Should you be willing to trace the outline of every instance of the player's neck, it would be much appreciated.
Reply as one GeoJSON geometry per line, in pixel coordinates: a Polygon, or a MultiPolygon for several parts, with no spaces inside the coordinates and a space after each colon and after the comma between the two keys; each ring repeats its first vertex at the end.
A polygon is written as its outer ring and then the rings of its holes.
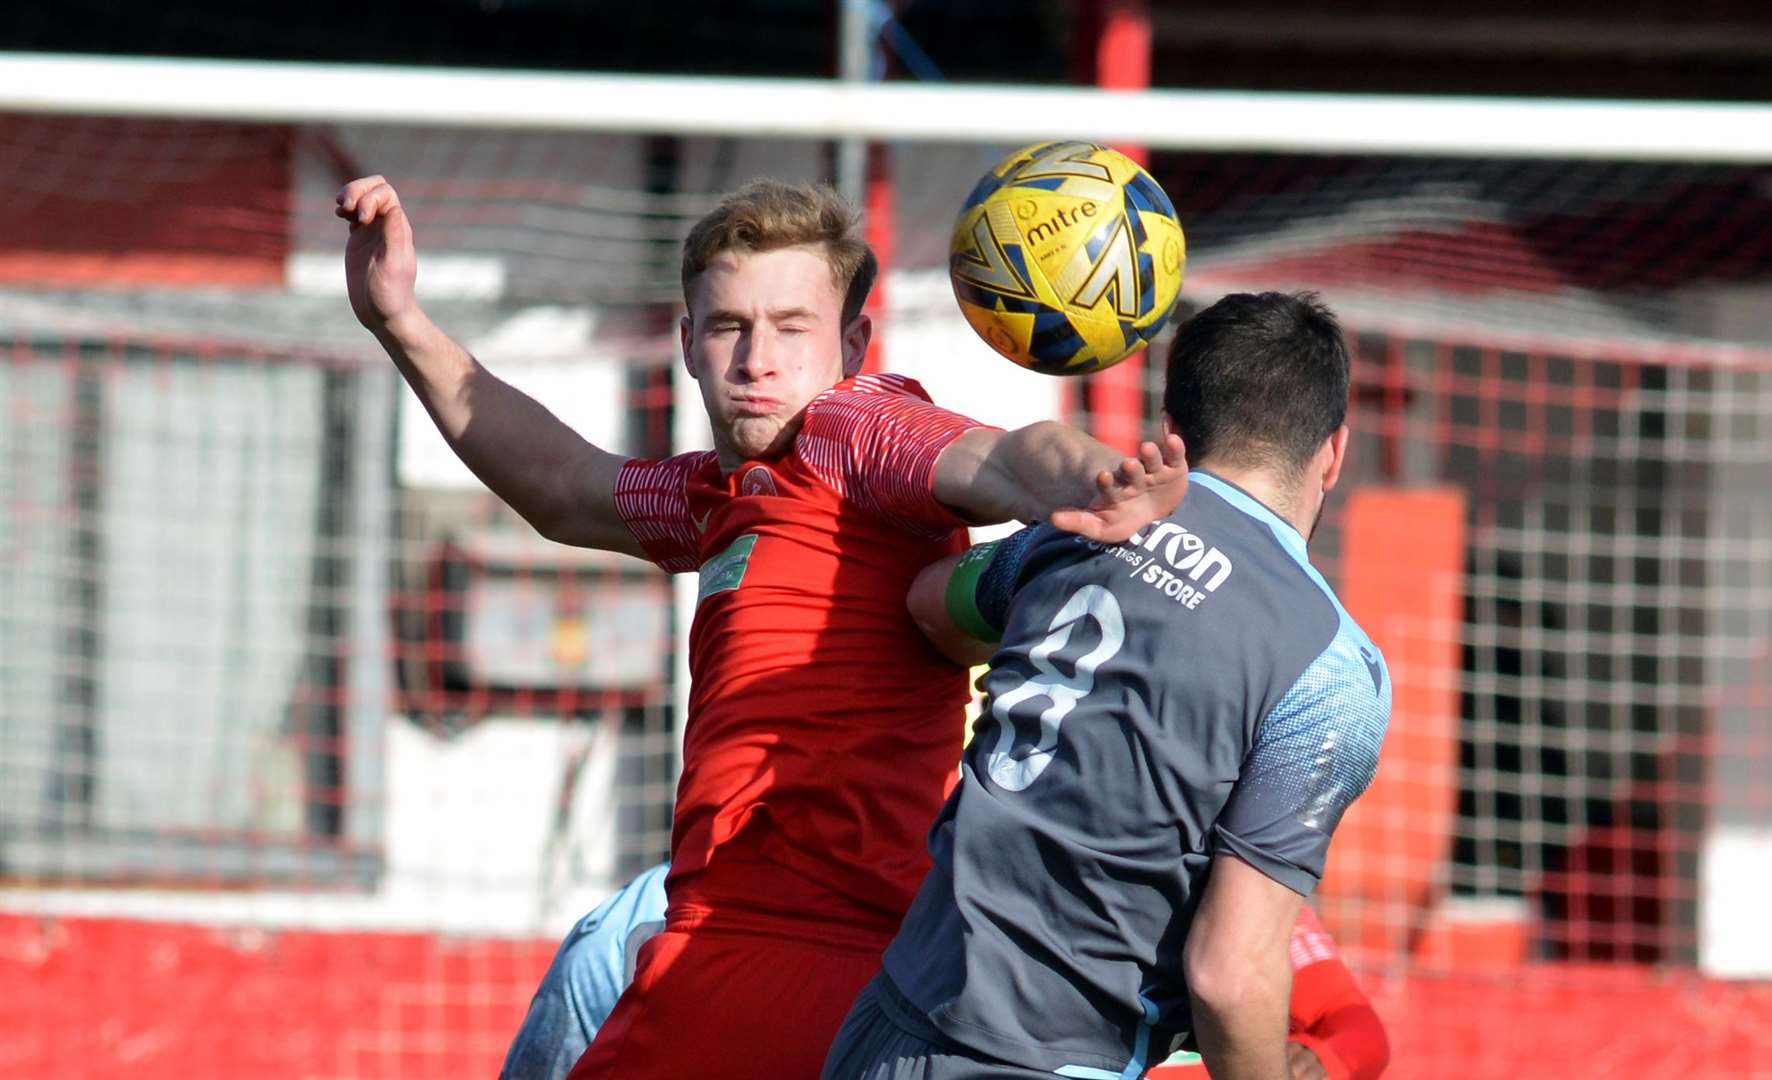
{"type": "Polygon", "coordinates": [[[1297,481],[1276,474],[1268,468],[1235,465],[1212,460],[1199,462],[1199,467],[1240,488],[1289,524],[1302,536],[1308,539],[1316,514],[1316,505],[1304,498],[1297,481]]]}

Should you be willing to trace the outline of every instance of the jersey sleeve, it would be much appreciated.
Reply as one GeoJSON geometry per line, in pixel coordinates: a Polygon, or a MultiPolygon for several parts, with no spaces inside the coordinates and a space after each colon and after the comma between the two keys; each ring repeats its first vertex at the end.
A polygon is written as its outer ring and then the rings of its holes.
{"type": "Polygon", "coordinates": [[[699,535],[691,517],[686,490],[690,477],[709,463],[711,450],[659,459],[631,459],[622,465],[616,484],[615,505],[617,513],[641,545],[649,561],[670,573],[692,572],[700,568],[699,535]]]}
{"type": "Polygon", "coordinates": [[[1374,774],[1390,711],[1389,683],[1374,649],[1340,633],[1330,647],[1311,664],[1260,724],[1228,801],[1214,828],[1216,850],[1233,854],[1300,895],[1309,895],[1320,881],[1331,836],[1346,808],[1367,788],[1374,774]]]}
{"type": "Polygon", "coordinates": [[[921,534],[940,535],[966,523],[936,499],[933,490],[936,462],[942,451],[965,432],[987,426],[932,404],[913,380],[893,375],[873,375],[854,378],[815,399],[809,406],[796,446],[809,467],[843,499],[870,513],[881,515],[921,534]]]}

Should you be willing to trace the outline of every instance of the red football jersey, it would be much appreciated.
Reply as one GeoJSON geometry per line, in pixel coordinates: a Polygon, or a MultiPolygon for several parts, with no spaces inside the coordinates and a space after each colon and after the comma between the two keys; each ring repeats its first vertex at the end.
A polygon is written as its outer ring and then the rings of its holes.
{"type": "Polygon", "coordinates": [[[748,825],[746,846],[855,902],[888,931],[895,927],[929,866],[924,834],[937,813],[961,746],[968,677],[930,648],[905,609],[908,586],[924,565],[965,548],[964,524],[932,496],[935,459],[955,438],[981,424],[933,406],[915,381],[893,375],[865,375],[842,382],[809,404],[791,453],[723,474],[712,451],[625,464],[616,487],[617,508],[654,563],[671,572],[701,571],[698,599],[689,639],[691,688],[672,838],[672,881],[718,866],[714,854],[748,825]]]}

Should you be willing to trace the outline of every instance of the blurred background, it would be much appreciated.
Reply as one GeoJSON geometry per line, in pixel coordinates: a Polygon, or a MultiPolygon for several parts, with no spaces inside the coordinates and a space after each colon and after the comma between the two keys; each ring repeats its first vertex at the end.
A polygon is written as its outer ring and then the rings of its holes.
{"type": "Polygon", "coordinates": [[[863,203],[883,263],[873,367],[915,375],[942,404],[1003,426],[1062,416],[1126,447],[1154,426],[1162,363],[1137,359],[1071,382],[1016,370],[965,327],[946,284],[947,231],[977,175],[1056,116],[1099,110],[1104,139],[1140,156],[1174,200],[1190,242],[1184,309],[1236,290],[1316,288],[1343,318],[1356,352],[1352,463],[1313,547],[1318,563],[1391,661],[1398,697],[1379,779],[1338,832],[1318,907],[1390,1028],[1394,1077],[1772,1077],[1772,8],[1749,2],[1253,3],[1210,5],[1144,0],[762,0],[644,5],[545,0],[240,5],[69,1],[11,6],[0,30],[0,1072],[9,1077],[492,1076],[557,941],[579,913],[666,853],[685,687],[682,647],[694,587],[633,560],[543,542],[459,466],[346,304],[333,192],[352,175],[387,174],[414,218],[426,308],[484,361],[604,447],[648,456],[707,446],[706,422],[676,359],[680,236],[721,192],[755,175],[833,180],[863,203]],[[845,122],[831,79],[889,96],[845,122]],[[1141,92],[1162,108],[1133,111],[1091,89],[1141,92]]]}

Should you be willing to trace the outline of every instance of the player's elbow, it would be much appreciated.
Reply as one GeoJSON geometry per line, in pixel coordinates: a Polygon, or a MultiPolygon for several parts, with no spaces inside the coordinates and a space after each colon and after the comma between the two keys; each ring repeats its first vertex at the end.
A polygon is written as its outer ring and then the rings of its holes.
{"type": "Polygon", "coordinates": [[[1196,962],[1187,964],[1185,968],[1188,992],[1195,1011],[1209,1013],[1214,1016],[1226,1016],[1235,1014],[1239,999],[1249,992],[1249,980],[1230,969],[1196,962]]]}
{"type": "Polygon", "coordinates": [[[551,464],[535,470],[543,478],[521,488],[520,497],[506,500],[543,538],[564,545],[625,550],[619,541],[629,534],[613,509],[614,476],[620,466],[608,455],[583,440],[561,464],[551,464]]]}
{"type": "Polygon", "coordinates": [[[1239,1015],[1284,998],[1288,988],[1289,971],[1275,970],[1272,964],[1250,963],[1251,957],[1218,935],[1190,938],[1184,949],[1184,975],[1194,1007],[1220,1017],[1239,1015]]]}
{"type": "Polygon", "coordinates": [[[581,517],[576,517],[563,507],[555,508],[550,507],[520,511],[521,515],[541,537],[552,542],[574,546],[593,546],[586,542],[584,523],[581,517]]]}
{"type": "Polygon", "coordinates": [[[957,628],[946,610],[946,589],[948,579],[953,570],[954,560],[950,558],[925,568],[914,581],[907,595],[907,609],[918,629],[938,652],[957,665],[969,667],[984,663],[991,657],[992,645],[972,638],[957,628]]]}

